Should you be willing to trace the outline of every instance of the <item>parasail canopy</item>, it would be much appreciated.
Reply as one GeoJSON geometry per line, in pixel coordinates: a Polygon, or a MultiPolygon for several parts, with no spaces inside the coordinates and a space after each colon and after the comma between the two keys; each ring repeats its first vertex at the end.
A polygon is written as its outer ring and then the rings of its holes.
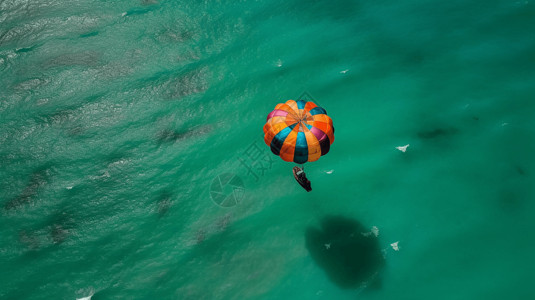
{"type": "Polygon", "coordinates": [[[277,104],[274,110],[268,114],[266,124],[263,126],[265,143],[269,146],[274,154],[280,156],[284,161],[293,162],[300,164],[307,162],[313,162],[329,152],[330,146],[334,141],[334,129],[332,120],[327,114],[325,110],[311,101],[297,100],[289,100],[284,103],[277,104]]]}

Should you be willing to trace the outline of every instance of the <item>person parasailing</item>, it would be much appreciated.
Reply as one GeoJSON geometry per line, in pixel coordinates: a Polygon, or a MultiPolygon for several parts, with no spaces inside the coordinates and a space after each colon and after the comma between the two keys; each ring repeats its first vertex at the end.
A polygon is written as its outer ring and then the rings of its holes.
{"type": "Polygon", "coordinates": [[[327,114],[325,110],[311,101],[297,100],[289,100],[284,103],[277,104],[274,110],[268,114],[266,122],[263,128],[264,132],[264,140],[274,154],[281,157],[284,161],[299,163],[302,167],[294,166],[293,171],[294,177],[299,184],[308,192],[312,190],[310,182],[305,175],[303,163],[308,162],[313,162],[329,152],[330,146],[334,141],[334,129],[332,120],[327,114]]]}
{"type": "Polygon", "coordinates": [[[311,182],[308,180],[304,171],[304,167],[295,166],[294,165],[293,170],[294,177],[299,184],[308,192],[309,192],[312,190],[311,186],[311,182]]]}

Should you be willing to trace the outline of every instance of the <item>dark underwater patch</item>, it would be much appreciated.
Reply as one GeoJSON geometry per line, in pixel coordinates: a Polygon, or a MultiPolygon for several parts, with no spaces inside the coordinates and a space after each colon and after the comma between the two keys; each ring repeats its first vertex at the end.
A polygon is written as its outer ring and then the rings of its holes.
{"type": "Polygon", "coordinates": [[[213,129],[209,124],[204,126],[199,126],[181,131],[176,131],[169,129],[165,129],[158,133],[157,139],[159,143],[170,143],[175,142],[186,139],[196,136],[203,135],[208,133],[213,129]]]}
{"type": "Polygon", "coordinates": [[[47,184],[49,179],[49,168],[40,168],[32,173],[28,183],[22,192],[17,196],[11,200],[4,204],[4,210],[11,210],[20,208],[20,207],[30,203],[32,199],[36,196],[40,188],[47,184]]]}
{"type": "Polygon", "coordinates": [[[226,215],[218,219],[215,225],[217,230],[219,231],[223,231],[227,229],[227,228],[231,222],[232,216],[231,214],[226,214],[226,215]]]}
{"type": "Polygon", "coordinates": [[[435,128],[437,129],[430,130],[426,130],[418,132],[418,137],[422,139],[433,139],[452,135],[458,133],[458,129],[454,128],[435,128]]]}
{"type": "Polygon", "coordinates": [[[34,50],[40,46],[38,45],[34,45],[30,47],[26,47],[18,48],[14,51],[17,53],[25,53],[30,52],[34,50]]]}
{"type": "Polygon", "coordinates": [[[194,37],[195,33],[192,29],[180,28],[168,28],[158,33],[157,36],[158,41],[163,42],[183,42],[191,40],[194,37]]]}
{"type": "Polygon", "coordinates": [[[47,115],[45,115],[37,117],[37,119],[44,123],[48,125],[62,124],[66,122],[71,121],[74,117],[75,113],[75,109],[59,109],[54,112],[47,115]]]}
{"type": "Polygon", "coordinates": [[[157,200],[157,210],[158,214],[160,217],[165,215],[168,211],[172,204],[172,195],[169,191],[165,191],[160,194],[160,195],[157,200]]]}
{"type": "Polygon", "coordinates": [[[76,223],[71,213],[64,211],[60,211],[48,217],[43,216],[48,219],[44,222],[40,222],[33,226],[20,230],[18,239],[20,244],[26,248],[26,250],[36,250],[51,249],[50,246],[62,244],[75,230],[76,223]]]}
{"type": "Polygon", "coordinates": [[[66,211],[61,211],[52,216],[50,224],[47,228],[51,239],[54,244],[60,244],[64,242],[74,231],[76,226],[76,222],[72,214],[66,211]]]}
{"type": "Polygon", "coordinates": [[[91,32],[85,33],[80,35],[80,38],[83,38],[96,36],[100,33],[97,31],[93,31],[91,32]]]}
{"type": "Polygon", "coordinates": [[[379,279],[377,275],[385,262],[376,236],[372,235],[362,235],[369,230],[354,219],[338,216],[328,216],[321,221],[320,228],[308,227],[305,234],[306,246],[314,262],[323,269],[331,281],[341,288],[346,289],[358,288],[366,285],[375,287],[379,286],[379,279]]]}
{"type": "Polygon", "coordinates": [[[142,15],[143,15],[151,11],[155,10],[156,7],[157,6],[153,5],[157,3],[149,3],[149,1],[143,1],[141,4],[145,6],[145,7],[140,8],[142,7],[134,8],[132,9],[127,11],[125,16],[142,15]]]}
{"type": "Polygon", "coordinates": [[[204,92],[208,87],[205,76],[205,72],[201,70],[195,70],[176,77],[170,78],[160,86],[163,96],[168,99],[179,99],[187,96],[204,92]]]}
{"type": "Polygon", "coordinates": [[[520,175],[523,176],[527,176],[527,174],[524,168],[520,166],[517,165],[515,168],[516,172],[520,175]]]}

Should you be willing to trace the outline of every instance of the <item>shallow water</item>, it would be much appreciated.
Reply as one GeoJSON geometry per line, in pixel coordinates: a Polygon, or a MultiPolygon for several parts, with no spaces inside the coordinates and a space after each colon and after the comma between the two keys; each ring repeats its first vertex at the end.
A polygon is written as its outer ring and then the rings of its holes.
{"type": "Polygon", "coordinates": [[[534,199],[535,102],[535,55],[535,4],[530,1],[409,1],[399,2],[313,1],[69,1],[0,1],[0,299],[74,299],[93,295],[92,299],[345,299],[529,299],[535,296],[532,280],[535,276],[534,199]],[[314,191],[307,193],[292,179],[291,166],[274,156],[263,142],[262,127],[266,116],[277,103],[296,98],[312,99],[325,108],[333,120],[337,136],[329,154],[305,167],[314,191]],[[409,144],[405,153],[394,148],[409,144]]]}

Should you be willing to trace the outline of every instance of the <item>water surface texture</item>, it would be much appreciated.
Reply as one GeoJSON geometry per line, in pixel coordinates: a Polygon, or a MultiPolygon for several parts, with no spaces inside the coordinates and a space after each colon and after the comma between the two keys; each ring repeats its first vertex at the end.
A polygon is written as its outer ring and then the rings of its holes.
{"type": "Polygon", "coordinates": [[[417,1],[289,1],[39,0],[0,0],[0,299],[14,299],[204,299],[535,299],[535,202],[535,5],[534,1],[417,1]],[[263,142],[262,127],[268,114],[278,102],[298,98],[315,100],[333,119],[337,137],[328,155],[305,167],[314,191],[307,193],[293,180],[291,165],[274,156],[263,142]],[[408,144],[406,152],[395,149],[408,144]]]}

